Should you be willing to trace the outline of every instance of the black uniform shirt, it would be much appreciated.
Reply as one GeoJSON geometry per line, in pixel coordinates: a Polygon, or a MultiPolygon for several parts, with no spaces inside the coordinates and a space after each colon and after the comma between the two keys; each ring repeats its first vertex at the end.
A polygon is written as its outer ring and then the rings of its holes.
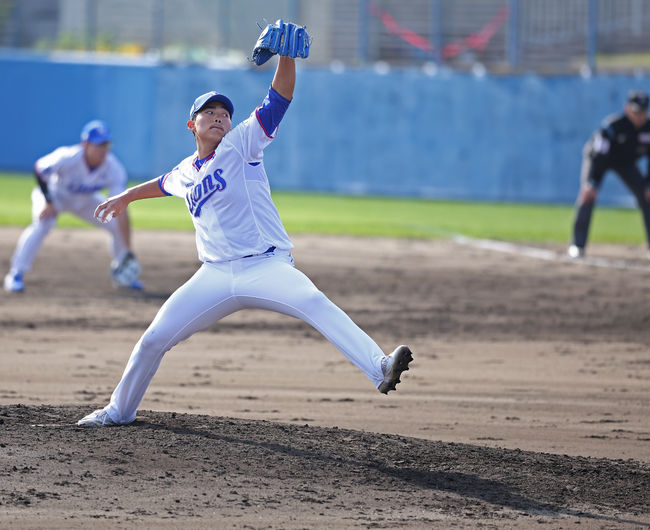
{"type": "Polygon", "coordinates": [[[634,164],[639,158],[650,155],[650,119],[640,129],[636,129],[633,124],[625,114],[618,114],[606,118],[603,122],[602,127],[593,134],[585,147],[586,153],[593,158],[598,158],[610,167],[620,167],[634,164]]]}

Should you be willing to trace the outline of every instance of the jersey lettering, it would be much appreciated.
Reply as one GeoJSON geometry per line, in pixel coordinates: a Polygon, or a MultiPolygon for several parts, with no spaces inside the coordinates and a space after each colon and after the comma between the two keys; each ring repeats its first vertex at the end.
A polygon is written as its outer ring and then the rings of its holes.
{"type": "Polygon", "coordinates": [[[226,182],[221,175],[223,170],[219,168],[212,175],[208,174],[199,182],[192,186],[188,191],[186,195],[186,203],[191,214],[195,217],[199,217],[201,212],[202,207],[210,198],[214,193],[222,191],[226,188],[226,182]]]}
{"type": "Polygon", "coordinates": [[[84,194],[88,194],[93,193],[102,189],[106,186],[104,185],[89,185],[71,183],[67,185],[66,189],[71,193],[84,194]]]}

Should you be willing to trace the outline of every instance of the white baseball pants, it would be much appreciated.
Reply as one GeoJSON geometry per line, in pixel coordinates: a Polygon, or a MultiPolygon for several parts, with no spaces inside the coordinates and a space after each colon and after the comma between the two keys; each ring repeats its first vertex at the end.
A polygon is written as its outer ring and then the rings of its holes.
{"type": "MultiPolygon", "coordinates": [[[[24,230],[19,238],[16,249],[11,260],[11,270],[15,273],[24,273],[29,271],[46,237],[57,221],[56,217],[40,220],[39,216],[46,204],[46,200],[39,188],[34,188],[31,195],[32,203],[32,223],[24,230]]],[[[105,229],[111,234],[111,245],[110,249],[114,264],[118,263],[128,250],[120,231],[116,218],[105,224],[95,219],[93,215],[96,208],[104,199],[100,194],[90,194],[85,196],[78,195],[74,197],[74,201],[65,202],[55,199],[54,205],[59,213],[69,212],[94,225],[105,229]]]]}
{"type": "Polygon", "coordinates": [[[198,271],[167,300],[134,348],[121,379],[105,409],[115,423],[129,423],[135,419],[137,409],[165,353],[178,343],[198,331],[206,328],[228,315],[245,308],[260,308],[285,314],[301,319],[315,328],[336,347],[377,386],[383,381],[381,362],[384,354],[378,345],[316,287],[306,275],[294,268],[290,252],[278,250],[272,253],[219,263],[204,263],[198,271]]]}

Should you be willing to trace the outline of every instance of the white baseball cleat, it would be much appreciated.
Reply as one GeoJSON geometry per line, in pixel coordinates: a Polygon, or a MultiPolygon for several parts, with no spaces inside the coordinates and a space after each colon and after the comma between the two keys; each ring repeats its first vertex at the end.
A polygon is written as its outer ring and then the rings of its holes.
{"type": "Polygon", "coordinates": [[[105,409],[99,409],[86,416],[79,420],[77,423],[78,426],[87,427],[101,427],[119,425],[119,424],[113,421],[110,417],[105,409]]]}
{"type": "Polygon", "coordinates": [[[387,358],[385,365],[381,367],[384,373],[384,381],[378,386],[378,390],[382,393],[386,394],[392,390],[396,390],[396,386],[400,381],[400,377],[403,371],[410,370],[408,365],[413,359],[411,350],[405,345],[398,346],[387,358]]]}
{"type": "Polygon", "coordinates": [[[567,249],[567,254],[570,258],[575,259],[585,258],[585,252],[584,248],[576,246],[577,245],[572,245],[567,249]]]}
{"type": "Polygon", "coordinates": [[[24,289],[24,284],[21,273],[15,273],[9,272],[4,279],[4,290],[10,292],[22,292],[24,289]]]}

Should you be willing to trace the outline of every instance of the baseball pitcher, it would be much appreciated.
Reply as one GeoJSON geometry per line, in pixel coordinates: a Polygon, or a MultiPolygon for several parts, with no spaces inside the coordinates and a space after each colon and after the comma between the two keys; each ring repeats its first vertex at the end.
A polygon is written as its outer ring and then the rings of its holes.
{"type": "Polygon", "coordinates": [[[172,195],[184,200],[195,227],[198,256],[203,263],[196,274],[170,296],[135,346],[119,383],[113,393],[109,404],[78,421],[78,425],[93,427],[124,424],[134,421],[138,407],[165,353],[178,343],[232,313],[247,308],[260,308],[293,316],[310,324],[341,351],[383,394],[393,390],[413,357],[407,346],[399,346],[389,356],[338,307],[334,304],[301,272],[296,269],[290,252],[293,246],[272,200],[263,158],[264,151],[276,137],[279,125],[292,100],[296,76],[295,57],[308,58],[310,39],[305,28],[279,20],[263,30],[253,52],[253,60],[258,66],[275,54],[280,55],[271,86],[263,101],[243,122],[232,129],[234,106],[228,97],[215,91],[199,95],[191,106],[186,125],[196,141],[196,151],[167,173],[109,199],[97,208],[96,215],[100,220],[121,215],[134,200],[172,195]]]}

